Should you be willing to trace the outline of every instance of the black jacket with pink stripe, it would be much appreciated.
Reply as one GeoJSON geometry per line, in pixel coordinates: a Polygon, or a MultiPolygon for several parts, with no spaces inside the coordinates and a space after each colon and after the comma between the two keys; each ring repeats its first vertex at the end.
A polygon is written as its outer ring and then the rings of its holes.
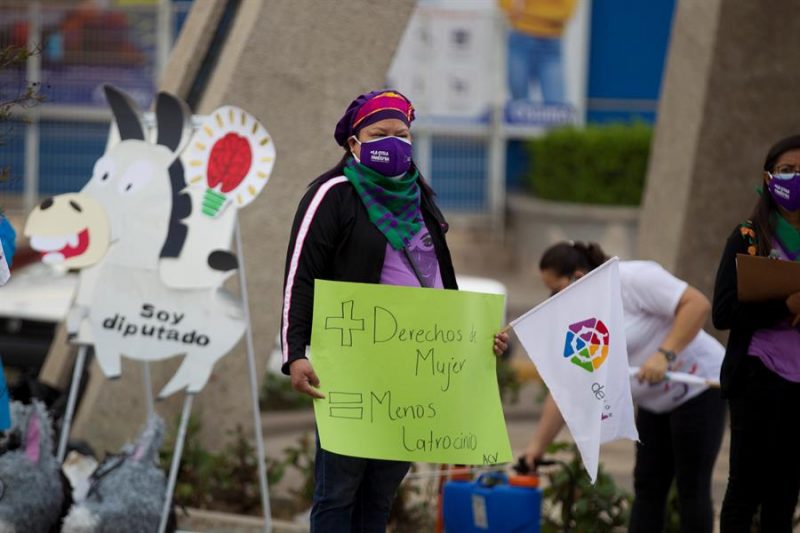
{"type": "MultiPolygon", "coordinates": [[[[285,272],[283,309],[280,332],[283,357],[282,371],[288,375],[290,362],[306,356],[306,346],[310,344],[315,279],[379,284],[388,240],[369,219],[367,212],[354,187],[342,175],[315,181],[301,200],[293,224],[288,248],[285,272]]],[[[435,204],[431,190],[423,181],[421,188],[421,208],[424,221],[432,239],[445,289],[458,289],[450,253],[444,237],[448,226],[442,214],[435,204]]]]}

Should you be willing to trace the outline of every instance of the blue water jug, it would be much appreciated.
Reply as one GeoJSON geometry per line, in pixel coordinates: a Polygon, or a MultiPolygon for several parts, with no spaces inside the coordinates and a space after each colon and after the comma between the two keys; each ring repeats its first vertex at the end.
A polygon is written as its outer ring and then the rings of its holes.
{"type": "Polygon", "coordinates": [[[464,481],[450,480],[443,487],[443,508],[444,528],[446,533],[539,533],[541,512],[541,491],[538,487],[538,478],[534,476],[514,476],[510,478],[502,471],[480,475],[475,481],[464,481]]]}

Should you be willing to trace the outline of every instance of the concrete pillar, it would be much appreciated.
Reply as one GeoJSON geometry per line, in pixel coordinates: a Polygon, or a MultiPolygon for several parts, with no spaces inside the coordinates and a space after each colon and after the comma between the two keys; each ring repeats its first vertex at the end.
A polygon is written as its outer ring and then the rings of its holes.
{"type": "Polygon", "coordinates": [[[161,76],[160,90],[164,90],[186,99],[205,58],[225,9],[227,2],[215,0],[194,0],[192,7],[172,50],[171,50],[167,64],[161,76]]]}
{"type": "MultiPolygon", "coordinates": [[[[233,24],[202,94],[196,113],[206,113],[223,104],[237,105],[249,111],[265,125],[275,142],[277,153],[275,169],[269,184],[259,198],[242,212],[241,218],[259,381],[278,332],[285,256],[290,227],[299,200],[309,182],[338,161],[341,151],[333,139],[334,125],[348,104],[358,93],[383,86],[387,70],[415,4],[414,0],[400,0],[389,3],[366,0],[331,1],[327,0],[241,0],[233,24]]],[[[141,392],[141,371],[126,364],[121,381],[110,383],[97,379],[88,390],[75,427],[77,435],[89,439],[98,449],[114,449],[122,442],[131,438],[144,414],[142,402],[131,403],[141,392]]],[[[196,397],[194,413],[202,417],[204,444],[210,448],[220,448],[228,439],[227,432],[240,425],[250,432],[252,423],[246,358],[243,341],[236,350],[218,363],[207,387],[196,397]]],[[[221,14],[214,6],[223,2],[196,0],[187,24],[173,50],[163,86],[184,97],[199,69],[198,57],[202,57],[211,35],[221,14]]],[[[156,390],[165,383],[175,368],[173,361],[152,365],[156,390]]],[[[177,397],[156,408],[169,417],[179,412],[177,397]]]]}
{"type": "Polygon", "coordinates": [[[719,259],[725,240],[736,224],[749,217],[757,198],[754,188],[760,183],[761,166],[768,148],[781,137],[800,132],[797,119],[800,109],[797,88],[800,84],[800,33],[790,30],[798,6],[793,0],[774,0],[766,3],[755,0],[680,0],[677,6],[648,174],[638,246],[638,256],[657,260],[674,273],[710,296],[719,259]]]}

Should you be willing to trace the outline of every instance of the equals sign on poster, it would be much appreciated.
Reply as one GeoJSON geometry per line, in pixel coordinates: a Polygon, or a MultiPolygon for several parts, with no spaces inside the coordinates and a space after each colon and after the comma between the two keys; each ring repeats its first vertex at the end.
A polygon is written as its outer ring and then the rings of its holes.
{"type": "Polygon", "coordinates": [[[362,393],[338,392],[329,392],[328,397],[330,408],[330,418],[363,419],[363,398],[362,393]]]}

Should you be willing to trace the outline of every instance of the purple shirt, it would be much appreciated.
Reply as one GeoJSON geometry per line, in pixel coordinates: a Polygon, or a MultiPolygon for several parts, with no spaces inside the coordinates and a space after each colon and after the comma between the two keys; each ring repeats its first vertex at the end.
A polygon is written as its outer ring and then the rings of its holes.
{"type": "MultiPolygon", "coordinates": [[[[411,240],[408,246],[408,251],[428,288],[443,288],[439,266],[431,238],[427,229],[423,224],[422,228],[411,240]]],[[[419,287],[420,284],[403,251],[394,249],[387,243],[384,262],[380,280],[380,284],[419,287]]]]}
{"type": "MultiPolygon", "coordinates": [[[[787,380],[794,382],[800,382],[800,327],[791,327],[792,318],[788,318],[770,329],[760,329],[755,331],[750,342],[748,353],[753,356],[758,357],[767,368],[787,380]]],[[[788,260],[780,246],[774,246],[781,259],[788,260]]]]}

